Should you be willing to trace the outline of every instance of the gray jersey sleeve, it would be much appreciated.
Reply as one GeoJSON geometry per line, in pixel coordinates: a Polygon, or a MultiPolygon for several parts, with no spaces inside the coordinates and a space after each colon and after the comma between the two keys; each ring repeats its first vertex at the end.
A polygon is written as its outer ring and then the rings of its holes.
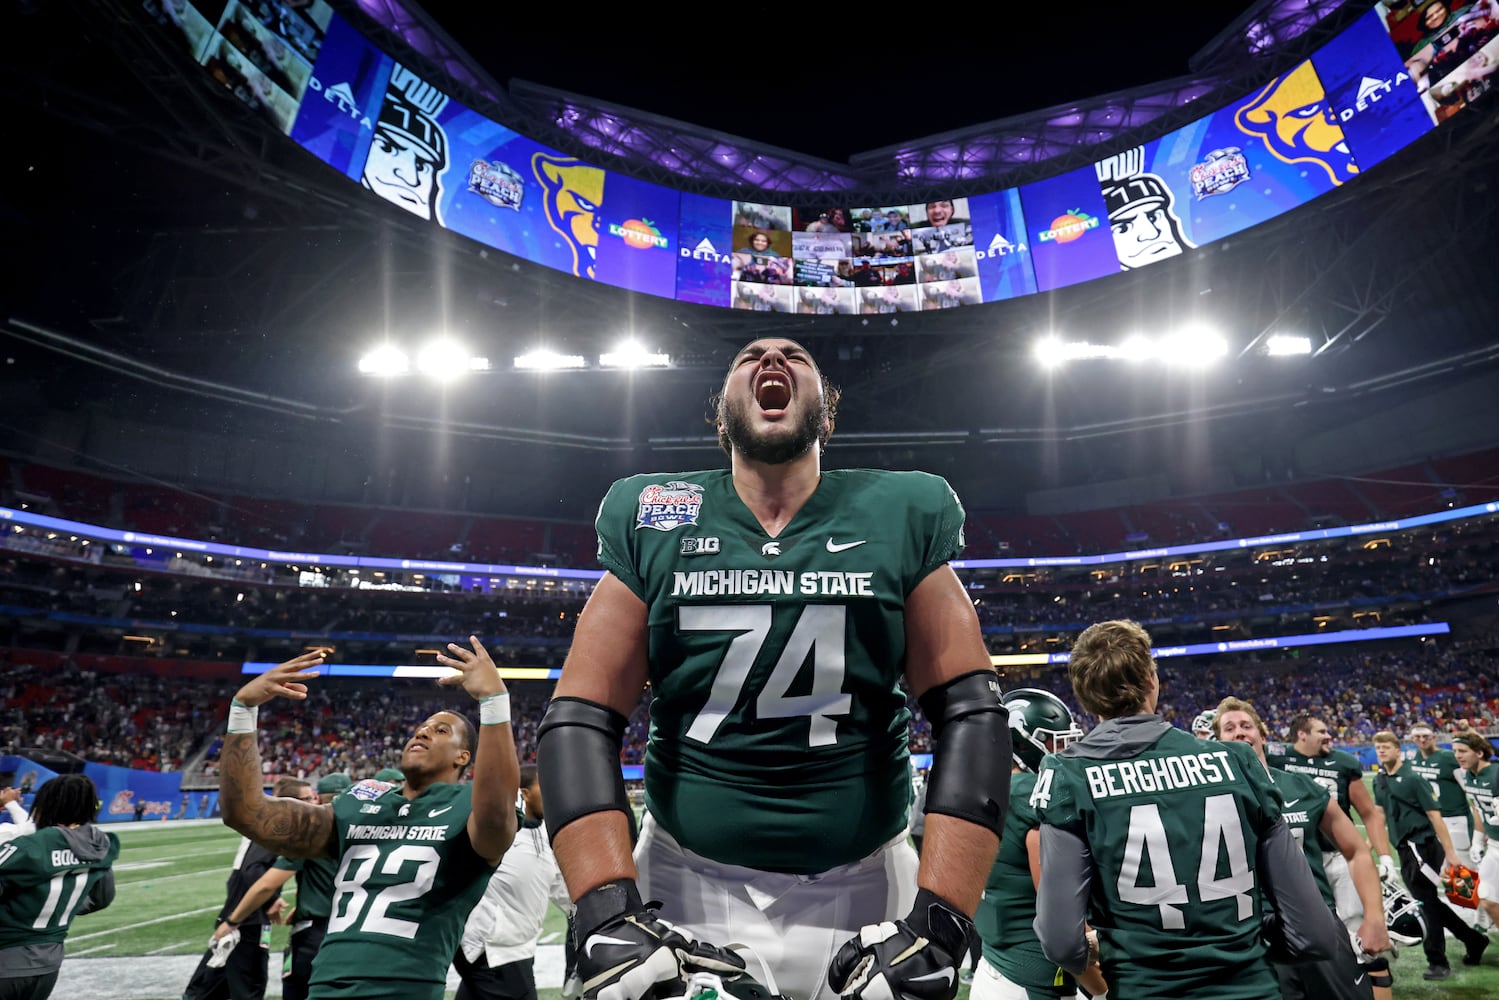
{"type": "Polygon", "coordinates": [[[1085,923],[1093,873],[1091,852],[1085,840],[1070,832],[1044,824],[1040,828],[1041,877],[1037,895],[1037,914],[1033,926],[1046,958],[1073,975],[1079,975],[1086,971],[1088,951],[1085,935],[1085,923]]]}
{"type": "Polygon", "coordinates": [[[1323,961],[1331,959],[1348,946],[1347,931],[1322,898],[1302,850],[1284,822],[1277,822],[1259,841],[1257,853],[1257,871],[1266,904],[1265,936],[1272,960],[1283,962],[1323,961]]]}

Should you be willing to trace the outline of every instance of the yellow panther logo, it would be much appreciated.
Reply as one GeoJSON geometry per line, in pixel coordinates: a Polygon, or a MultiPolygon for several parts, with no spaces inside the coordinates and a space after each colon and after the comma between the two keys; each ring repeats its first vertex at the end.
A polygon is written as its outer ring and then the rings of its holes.
{"type": "Polygon", "coordinates": [[[532,158],[533,172],[542,188],[545,213],[552,228],[569,243],[573,256],[573,275],[594,279],[601,221],[600,212],[603,204],[605,171],[601,168],[590,166],[577,159],[538,152],[532,158]]]}
{"type": "Polygon", "coordinates": [[[1234,122],[1242,132],[1260,139],[1274,156],[1286,163],[1314,163],[1324,170],[1334,185],[1340,185],[1358,173],[1343,132],[1335,117],[1311,62],[1307,60],[1291,72],[1271,82],[1237,111],[1234,122]]]}

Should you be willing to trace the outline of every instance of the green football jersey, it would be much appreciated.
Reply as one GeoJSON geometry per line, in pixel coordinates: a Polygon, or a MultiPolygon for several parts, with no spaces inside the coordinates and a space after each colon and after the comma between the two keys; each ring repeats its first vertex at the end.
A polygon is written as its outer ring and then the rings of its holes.
{"type": "Polygon", "coordinates": [[[1465,794],[1477,807],[1482,818],[1485,835],[1492,840],[1499,840],[1499,767],[1488,761],[1477,774],[1461,769],[1459,775],[1462,780],[1465,794]]]}
{"type": "Polygon", "coordinates": [[[1418,748],[1407,761],[1410,768],[1428,782],[1441,814],[1445,816],[1465,816],[1469,814],[1466,798],[1456,775],[1460,768],[1452,751],[1438,748],[1428,757],[1423,757],[1418,748]]]}
{"type": "MultiPolygon", "coordinates": [[[[1335,749],[1324,755],[1307,755],[1298,753],[1292,744],[1266,743],[1266,755],[1270,767],[1310,776],[1335,796],[1344,813],[1352,817],[1350,787],[1363,779],[1363,768],[1357,757],[1345,751],[1335,749]]],[[[1318,841],[1323,852],[1333,852],[1337,847],[1319,833],[1318,841]]]]}
{"type": "Polygon", "coordinates": [[[312,967],[309,998],[440,998],[469,913],[481,897],[494,868],[475,853],[465,828],[471,812],[471,785],[435,783],[410,802],[394,787],[381,782],[360,782],[333,802],[339,850],[327,933],[312,967]]]}
{"type": "Polygon", "coordinates": [[[119,855],[120,846],[118,836],[88,827],[103,854],[92,858],[78,856],[64,828],[47,827],[0,845],[0,950],[23,945],[61,944],[82,902],[105,876],[119,855]]]}
{"type": "Polygon", "coordinates": [[[1408,841],[1419,843],[1438,839],[1427,812],[1437,810],[1436,801],[1426,781],[1407,766],[1402,765],[1393,775],[1382,770],[1375,777],[1375,802],[1384,810],[1388,835],[1391,843],[1397,850],[1408,841]]]}
{"type": "Polygon", "coordinates": [[[294,921],[326,919],[330,918],[333,883],[337,867],[331,859],[321,858],[295,859],[279,857],[273,867],[280,870],[295,872],[297,882],[296,901],[294,921]]]}
{"type": "Polygon", "coordinates": [[[1259,1000],[1279,994],[1260,936],[1262,901],[1256,867],[1258,842],[1281,820],[1282,800],[1264,767],[1248,745],[1232,742],[1207,743],[1172,727],[1141,752],[1129,757],[1091,757],[1087,740],[1046,758],[1030,799],[1043,823],[1072,833],[1087,842],[1093,860],[1088,922],[1099,934],[1100,962],[1112,994],[1136,998],[1211,996],[1217,1000],[1259,1000]]]}
{"type": "Polygon", "coordinates": [[[900,681],[905,665],[904,603],[918,583],[961,551],[963,509],[942,478],[915,472],[840,470],[824,472],[817,490],[776,538],[770,538],[736,493],[727,470],[633,476],[612,485],[597,518],[600,562],[648,606],[651,703],[645,774],[646,805],[654,817],[682,846],[715,860],[765,870],[811,875],[862,858],[904,830],[911,796],[908,763],[908,713],[900,681]]]}
{"type": "Polygon", "coordinates": [[[1040,992],[1071,998],[1077,993],[1074,978],[1046,958],[1033,928],[1037,906],[1025,836],[1040,826],[1040,818],[1029,800],[1037,775],[1021,771],[1011,776],[1010,806],[1004,822],[999,850],[975,917],[975,926],[982,943],[982,956],[1010,982],[1040,992]]]}
{"type": "Polygon", "coordinates": [[[1310,776],[1272,768],[1269,774],[1282,796],[1282,816],[1297,842],[1302,848],[1319,890],[1330,909],[1336,911],[1335,897],[1326,875],[1319,833],[1322,820],[1331,802],[1330,792],[1310,776]]]}

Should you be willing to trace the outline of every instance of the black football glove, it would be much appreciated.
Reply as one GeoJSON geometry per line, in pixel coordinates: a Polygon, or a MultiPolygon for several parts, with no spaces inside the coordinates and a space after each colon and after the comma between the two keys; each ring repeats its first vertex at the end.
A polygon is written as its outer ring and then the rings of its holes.
{"type": "Polygon", "coordinates": [[[864,1000],[952,1000],[958,990],[958,965],[966,956],[974,924],[963,913],[928,890],[919,889],[911,914],[901,920],[863,926],[857,936],[843,945],[829,964],[828,983],[838,994],[864,1000]]]}
{"type": "Polygon", "coordinates": [[[744,973],[745,963],[736,953],[695,940],[689,933],[657,917],[658,902],[643,903],[632,879],[603,884],[578,899],[575,924],[578,973],[586,1000],[655,1000],[659,997],[682,995],[686,973],[705,970],[728,978],[744,973]]]}

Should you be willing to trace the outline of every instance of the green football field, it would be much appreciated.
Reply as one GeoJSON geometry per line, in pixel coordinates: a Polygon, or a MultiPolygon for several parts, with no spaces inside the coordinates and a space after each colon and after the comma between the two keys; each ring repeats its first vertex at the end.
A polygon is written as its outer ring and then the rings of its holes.
{"type": "MultiPolygon", "coordinates": [[[[116,1000],[121,997],[173,1000],[179,997],[213,929],[213,920],[223,901],[226,877],[240,838],[223,826],[147,823],[110,825],[123,841],[116,872],[118,894],[112,908],[75,919],[67,944],[68,957],[56,995],[79,1000],[116,1000]],[[128,982],[150,984],[144,992],[138,984],[127,989],[128,982]],[[90,959],[131,960],[95,962],[90,959]]],[[[1453,942],[1450,947],[1455,977],[1443,983],[1426,983],[1420,978],[1426,967],[1420,947],[1403,948],[1395,970],[1397,997],[1413,1000],[1492,1000],[1499,995],[1499,942],[1478,968],[1465,968],[1457,962],[1461,948],[1453,942]]],[[[566,925],[561,913],[553,908],[543,932],[543,942],[560,943],[566,925]]],[[[272,952],[281,952],[288,930],[277,926],[272,935],[272,952]]],[[[541,988],[539,1000],[560,1000],[560,990],[541,988]]],[[[278,968],[273,966],[271,995],[279,995],[278,968]]],[[[958,1000],[966,1000],[967,987],[961,989],[958,1000]]]]}

